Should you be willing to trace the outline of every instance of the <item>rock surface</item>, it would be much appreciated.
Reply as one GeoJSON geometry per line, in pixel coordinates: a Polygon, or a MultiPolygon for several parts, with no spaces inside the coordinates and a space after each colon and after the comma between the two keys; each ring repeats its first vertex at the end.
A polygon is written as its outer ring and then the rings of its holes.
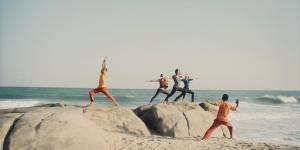
{"type": "MultiPolygon", "coordinates": [[[[177,102],[179,103],[160,104],[151,105],[151,107],[148,105],[142,106],[136,109],[135,112],[145,123],[148,127],[155,131],[160,135],[164,136],[179,137],[188,137],[203,136],[205,132],[212,124],[215,117],[210,113],[204,110],[198,105],[194,103],[186,102],[177,102]]],[[[221,128],[216,129],[212,136],[215,137],[225,137],[223,136],[229,137],[229,130],[224,126],[219,127],[221,128]]]]}
{"type": "Polygon", "coordinates": [[[111,107],[102,105],[99,107],[100,106],[96,106],[88,107],[84,108],[84,116],[85,116],[94,123],[101,128],[107,131],[120,132],[128,133],[138,135],[146,136],[150,136],[150,133],[148,129],[145,125],[143,121],[138,118],[130,108],[126,107],[111,107]]]}
{"type": "Polygon", "coordinates": [[[90,149],[110,149],[110,147],[114,145],[114,140],[119,139],[115,136],[115,132],[120,133],[127,133],[137,135],[150,135],[149,131],[142,121],[127,107],[115,107],[102,106],[78,107],[62,105],[56,105],[54,106],[47,106],[29,109],[23,113],[13,113],[13,110],[5,111],[10,113],[2,113],[0,116],[0,143],[4,150],[13,149],[11,150],[20,149],[25,150],[40,149],[44,150],[61,149],[73,150],[90,149]]]}
{"type": "Polygon", "coordinates": [[[218,111],[218,107],[215,106],[205,102],[206,103],[201,103],[198,105],[204,109],[204,110],[209,112],[213,114],[215,116],[217,116],[218,111]]]}

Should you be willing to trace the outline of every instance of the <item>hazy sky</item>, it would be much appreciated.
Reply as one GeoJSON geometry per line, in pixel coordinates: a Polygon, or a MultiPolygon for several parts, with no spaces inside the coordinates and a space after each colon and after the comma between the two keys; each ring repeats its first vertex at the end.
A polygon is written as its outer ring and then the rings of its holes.
{"type": "Polygon", "coordinates": [[[158,0],[145,1],[139,0],[133,1],[59,0],[0,0],[0,86],[35,86],[68,87],[93,87],[97,86],[102,57],[108,56],[108,68],[109,74],[108,85],[113,88],[157,88],[157,84],[144,81],[151,79],[156,79],[161,72],[171,76],[176,68],[180,68],[183,72],[190,73],[200,78],[191,83],[191,87],[197,89],[248,89],[255,90],[259,89],[276,90],[300,90],[300,0],[234,0],[180,1],[172,0],[168,1],[158,0]]]}

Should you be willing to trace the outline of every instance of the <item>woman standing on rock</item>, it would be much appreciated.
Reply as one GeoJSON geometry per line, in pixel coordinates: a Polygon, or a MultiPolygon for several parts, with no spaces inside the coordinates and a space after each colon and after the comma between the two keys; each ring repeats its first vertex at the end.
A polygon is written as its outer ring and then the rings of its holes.
{"type": "Polygon", "coordinates": [[[101,75],[100,75],[98,87],[94,89],[91,89],[89,92],[90,104],[92,105],[94,102],[94,97],[97,93],[102,92],[106,97],[112,101],[113,105],[117,106],[119,105],[115,98],[112,96],[108,90],[107,86],[106,86],[105,82],[107,78],[107,74],[106,61],[107,57],[105,57],[102,64],[101,75]]]}

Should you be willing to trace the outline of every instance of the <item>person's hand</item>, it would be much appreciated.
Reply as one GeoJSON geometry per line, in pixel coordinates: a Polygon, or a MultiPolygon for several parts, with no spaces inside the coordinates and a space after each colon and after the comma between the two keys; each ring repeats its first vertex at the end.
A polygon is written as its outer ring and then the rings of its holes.
{"type": "Polygon", "coordinates": [[[236,99],[236,104],[238,108],[239,102],[239,101],[240,100],[236,99]]]}

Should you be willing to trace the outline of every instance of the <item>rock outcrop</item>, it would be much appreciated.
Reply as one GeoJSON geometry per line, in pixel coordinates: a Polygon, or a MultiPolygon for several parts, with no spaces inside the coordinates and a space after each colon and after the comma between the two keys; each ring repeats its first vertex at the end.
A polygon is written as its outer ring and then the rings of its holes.
{"type": "Polygon", "coordinates": [[[217,116],[218,111],[218,107],[211,104],[204,102],[206,103],[201,103],[198,105],[204,109],[204,110],[209,112],[213,114],[215,116],[217,116]]]}
{"type": "Polygon", "coordinates": [[[80,107],[61,105],[46,105],[48,106],[17,109],[15,109],[18,114],[13,112],[14,109],[7,110],[1,110],[0,119],[0,143],[4,150],[15,149],[29,150],[36,149],[46,150],[59,149],[75,150],[90,149],[109,149],[114,143],[116,133],[125,133],[148,136],[150,133],[145,125],[129,108],[125,107],[91,106],[87,107],[80,107]]]}
{"type": "MultiPolygon", "coordinates": [[[[148,127],[155,131],[160,135],[164,136],[179,137],[189,137],[202,136],[205,132],[210,126],[212,124],[215,117],[210,113],[204,110],[198,105],[194,103],[186,102],[179,102],[177,103],[169,103],[168,105],[164,104],[147,105],[139,107],[135,109],[135,113],[143,120],[148,127]]],[[[215,137],[225,137],[223,136],[229,137],[229,131],[225,126],[221,126],[221,128],[216,129],[212,136],[215,137]]]]}
{"type": "Polygon", "coordinates": [[[150,133],[148,129],[145,125],[143,121],[139,119],[131,109],[127,107],[111,107],[102,105],[100,106],[85,107],[83,111],[85,116],[94,123],[101,128],[107,131],[120,132],[128,133],[138,135],[146,136],[150,136],[150,133]]]}

